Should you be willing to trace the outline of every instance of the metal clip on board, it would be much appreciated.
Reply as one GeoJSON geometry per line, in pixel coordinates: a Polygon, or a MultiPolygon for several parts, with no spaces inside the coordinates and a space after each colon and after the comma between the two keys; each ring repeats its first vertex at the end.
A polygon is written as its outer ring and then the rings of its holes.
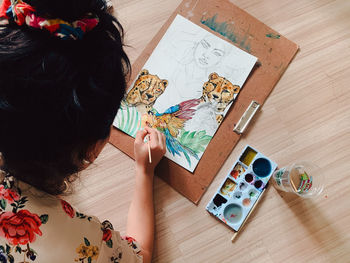
{"type": "Polygon", "coordinates": [[[238,122],[233,131],[237,133],[238,134],[242,134],[246,129],[252,119],[260,107],[260,105],[258,102],[254,101],[252,101],[238,122]]]}

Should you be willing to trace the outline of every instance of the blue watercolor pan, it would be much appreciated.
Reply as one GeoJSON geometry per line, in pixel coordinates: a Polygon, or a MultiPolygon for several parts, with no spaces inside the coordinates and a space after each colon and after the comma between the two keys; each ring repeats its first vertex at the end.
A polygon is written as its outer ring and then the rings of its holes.
{"type": "Polygon", "coordinates": [[[244,149],[239,157],[230,170],[215,194],[207,206],[206,210],[228,226],[237,232],[248,215],[254,204],[259,198],[276,168],[277,168],[277,164],[252,147],[248,145],[244,149]]]}

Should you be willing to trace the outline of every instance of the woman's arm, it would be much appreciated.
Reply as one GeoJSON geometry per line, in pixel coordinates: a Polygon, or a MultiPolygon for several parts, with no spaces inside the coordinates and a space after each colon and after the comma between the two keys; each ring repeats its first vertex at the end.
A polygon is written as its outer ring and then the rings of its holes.
{"type": "Polygon", "coordinates": [[[153,192],[153,183],[154,169],[166,151],[165,136],[160,132],[154,129],[146,128],[142,131],[139,131],[136,137],[134,147],[136,167],[136,179],[135,188],[132,201],[129,209],[127,225],[127,235],[128,235],[136,239],[141,246],[141,253],[146,263],[151,262],[153,249],[154,235],[154,215],[153,192]],[[147,143],[144,143],[144,139],[148,134],[149,136],[152,159],[152,164],[149,163],[148,154],[148,147],[147,143]]]}

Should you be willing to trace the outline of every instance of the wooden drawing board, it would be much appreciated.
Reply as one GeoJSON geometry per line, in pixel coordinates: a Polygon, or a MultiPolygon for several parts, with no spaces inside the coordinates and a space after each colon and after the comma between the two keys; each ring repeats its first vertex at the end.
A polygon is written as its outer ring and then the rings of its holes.
{"type": "MultiPolygon", "coordinates": [[[[196,204],[198,203],[219,170],[239,140],[241,135],[236,134],[233,129],[251,102],[255,100],[262,105],[267,98],[297,52],[298,46],[227,0],[184,0],[144,50],[133,65],[133,71],[128,87],[132,83],[172,22],[178,13],[179,14],[205,29],[257,57],[259,61],[248,78],[234,104],[231,108],[208,146],[193,174],[164,157],[157,168],[155,173],[180,193],[196,204]]],[[[133,146],[133,138],[114,128],[109,142],[134,159],[133,146]]]]}

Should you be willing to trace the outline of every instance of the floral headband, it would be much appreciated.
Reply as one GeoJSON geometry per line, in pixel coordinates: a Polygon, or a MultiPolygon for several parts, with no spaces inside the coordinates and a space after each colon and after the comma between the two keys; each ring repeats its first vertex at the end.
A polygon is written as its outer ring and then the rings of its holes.
{"type": "Polygon", "coordinates": [[[64,40],[71,39],[71,40],[82,39],[84,33],[90,31],[96,27],[99,22],[98,16],[89,13],[83,18],[70,23],[60,19],[48,19],[41,17],[37,16],[33,7],[26,3],[21,0],[4,0],[0,8],[0,17],[5,18],[16,23],[17,25],[21,26],[25,24],[30,27],[38,29],[44,29],[52,34],[57,37],[64,40]]]}

